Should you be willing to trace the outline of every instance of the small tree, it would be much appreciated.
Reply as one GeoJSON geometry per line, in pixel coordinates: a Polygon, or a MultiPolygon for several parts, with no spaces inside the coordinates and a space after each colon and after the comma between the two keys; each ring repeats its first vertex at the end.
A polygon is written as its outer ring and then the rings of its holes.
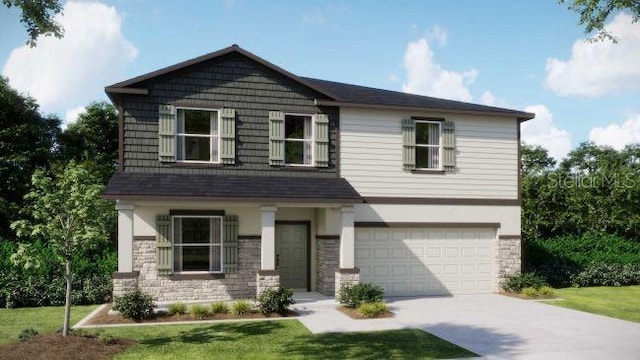
{"type": "Polygon", "coordinates": [[[72,283],[71,257],[74,246],[85,246],[90,247],[108,239],[110,225],[114,218],[114,209],[112,204],[102,198],[103,185],[86,167],[72,161],[65,165],[57,167],[53,172],[53,176],[47,176],[44,170],[37,170],[32,177],[32,189],[25,197],[27,205],[24,212],[30,219],[13,222],[11,226],[19,236],[41,237],[48,241],[54,249],[60,264],[65,266],[66,291],[65,306],[65,315],[63,327],[63,336],[67,335],[69,330],[72,283]]]}

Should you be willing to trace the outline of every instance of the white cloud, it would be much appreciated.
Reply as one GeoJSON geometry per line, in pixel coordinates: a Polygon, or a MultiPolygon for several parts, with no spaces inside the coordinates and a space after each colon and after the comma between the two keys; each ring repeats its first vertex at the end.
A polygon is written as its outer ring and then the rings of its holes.
{"type": "Polygon", "coordinates": [[[430,40],[434,40],[441,46],[446,44],[448,35],[445,29],[439,25],[435,25],[428,33],[430,40]]]}
{"type": "Polygon", "coordinates": [[[596,127],[591,130],[589,136],[589,140],[599,145],[608,145],[619,150],[623,149],[625,145],[636,143],[640,143],[640,114],[630,117],[627,121],[620,125],[615,123],[610,124],[605,127],[596,127]]]}
{"type": "Polygon", "coordinates": [[[3,68],[3,74],[8,77],[12,86],[34,97],[45,112],[63,111],[81,103],[88,103],[103,95],[103,87],[122,79],[127,65],[137,56],[138,51],[121,33],[121,16],[114,7],[97,2],[83,2],[69,1],[64,6],[63,15],[56,16],[56,20],[64,27],[65,33],[62,39],[48,37],[40,38],[36,48],[22,46],[13,50],[3,68]]]}
{"type": "Polygon", "coordinates": [[[496,98],[492,93],[491,91],[486,91],[481,95],[480,99],[482,103],[486,105],[493,106],[496,104],[496,98]]]}
{"type": "Polygon", "coordinates": [[[65,114],[65,117],[62,126],[64,130],[69,124],[76,122],[80,114],[85,113],[85,106],[79,106],[67,110],[65,114]]]}
{"type": "Polygon", "coordinates": [[[554,58],[547,58],[545,86],[560,95],[573,95],[591,97],[633,89],[640,89],[640,23],[632,23],[632,18],[629,14],[620,13],[606,27],[607,31],[619,39],[617,44],[607,41],[589,43],[582,39],[576,41],[573,45],[570,59],[565,61],[554,58]]]}
{"type": "Polygon", "coordinates": [[[469,85],[474,82],[477,75],[477,70],[473,69],[462,72],[457,72],[444,69],[434,61],[433,52],[427,39],[421,38],[417,40],[409,43],[405,51],[403,63],[406,74],[405,80],[403,84],[403,91],[410,93],[425,95],[464,101],[472,101],[473,98],[468,88],[469,85]]]}
{"type": "Polygon", "coordinates": [[[571,138],[568,131],[557,128],[554,123],[552,114],[546,106],[540,104],[525,107],[525,112],[531,112],[536,114],[535,119],[524,122],[521,126],[521,139],[523,143],[541,146],[548,150],[550,156],[560,161],[571,149],[571,138]]]}

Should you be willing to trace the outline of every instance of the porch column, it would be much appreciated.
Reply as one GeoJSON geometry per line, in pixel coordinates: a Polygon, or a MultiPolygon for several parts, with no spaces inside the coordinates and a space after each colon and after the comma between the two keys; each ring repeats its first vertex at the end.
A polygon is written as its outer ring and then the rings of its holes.
{"type": "Polygon", "coordinates": [[[275,213],[278,209],[274,206],[262,206],[261,211],[262,224],[261,231],[261,270],[275,270],[275,213]]]}
{"type": "Polygon", "coordinates": [[[354,258],[354,239],[355,235],[354,230],[354,207],[341,207],[341,217],[342,221],[340,241],[340,262],[339,264],[341,269],[351,269],[355,267],[354,258]]]}
{"type": "Polygon", "coordinates": [[[355,267],[354,255],[355,251],[354,211],[354,207],[341,207],[341,224],[340,246],[339,267],[335,273],[335,296],[337,298],[343,285],[351,285],[359,283],[359,269],[355,267]]]}
{"type": "Polygon", "coordinates": [[[261,232],[261,267],[256,276],[256,295],[259,296],[264,290],[277,288],[280,284],[279,274],[275,267],[275,213],[278,209],[274,206],[263,206],[261,209],[261,217],[262,221],[261,232]]]}
{"type": "Polygon", "coordinates": [[[117,242],[118,244],[118,273],[131,273],[133,270],[133,217],[134,205],[123,203],[118,200],[116,203],[116,208],[118,212],[118,238],[117,242]]]}

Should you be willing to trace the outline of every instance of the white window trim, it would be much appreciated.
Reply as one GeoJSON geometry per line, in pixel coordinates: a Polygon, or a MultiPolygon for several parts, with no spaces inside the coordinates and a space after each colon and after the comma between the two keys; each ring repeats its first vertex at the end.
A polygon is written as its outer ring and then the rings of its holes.
{"type": "Polygon", "coordinates": [[[416,156],[416,170],[435,171],[443,171],[443,142],[442,144],[443,136],[443,121],[423,120],[414,120],[416,125],[416,139],[414,139],[416,150],[416,154],[413,156],[416,156]],[[418,123],[434,124],[438,124],[439,134],[439,138],[438,145],[433,145],[417,144],[417,125],[418,123]],[[438,168],[423,168],[417,167],[417,147],[430,148],[438,147],[438,168]]]}
{"type": "Polygon", "coordinates": [[[284,166],[291,167],[315,167],[315,140],[316,136],[315,132],[316,116],[315,114],[301,113],[284,113],[284,120],[282,123],[282,133],[284,137],[284,145],[286,150],[286,144],[287,141],[310,142],[311,144],[311,159],[310,164],[300,164],[286,163],[286,151],[285,152],[285,162],[284,166]],[[294,116],[311,117],[311,140],[299,139],[287,139],[285,134],[286,124],[286,116],[294,116]]]}
{"type": "MultiPolygon", "coordinates": [[[[215,108],[187,107],[181,106],[179,107],[175,107],[175,126],[174,133],[176,134],[175,138],[176,158],[176,162],[183,163],[208,164],[217,164],[221,163],[220,151],[221,149],[221,109],[215,108]],[[179,110],[189,110],[206,111],[210,113],[216,112],[216,116],[215,120],[217,123],[218,134],[216,135],[193,134],[181,133],[178,132],[178,124],[180,120],[178,113],[179,110]],[[184,158],[185,148],[185,141],[182,142],[182,148],[178,150],[178,137],[186,137],[184,136],[193,137],[207,137],[211,139],[217,138],[217,161],[183,160],[177,160],[181,153],[184,158]]],[[[210,156],[211,158],[213,147],[213,141],[210,141],[210,156]]],[[[212,120],[210,115],[210,121],[212,120]]]]}
{"type": "MultiPolygon", "coordinates": [[[[174,274],[220,274],[224,273],[224,216],[206,215],[173,215],[171,218],[171,232],[172,250],[171,255],[172,269],[174,274]],[[209,255],[210,259],[210,267],[212,258],[211,249],[216,246],[220,246],[220,271],[176,271],[175,266],[175,249],[179,246],[181,247],[185,245],[176,245],[175,232],[174,225],[175,223],[174,218],[205,218],[209,219],[216,218],[220,218],[220,244],[215,244],[211,243],[211,236],[214,228],[210,226],[210,241],[207,243],[210,249],[209,255]]],[[[201,244],[186,245],[189,246],[206,246],[201,244]]]]}

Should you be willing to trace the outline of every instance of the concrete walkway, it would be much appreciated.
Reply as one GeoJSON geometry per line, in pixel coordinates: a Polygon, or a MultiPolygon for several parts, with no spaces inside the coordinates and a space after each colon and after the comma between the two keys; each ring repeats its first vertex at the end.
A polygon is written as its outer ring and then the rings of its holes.
{"type": "Polygon", "coordinates": [[[363,331],[408,328],[419,328],[479,354],[489,359],[640,359],[640,324],[610,318],[562,308],[533,301],[522,300],[499,295],[469,295],[450,297],[401,298],[389,300],[395,318],[367,320],[354,320],[335,309],[337,305],[333,299],[313,293],[297,293],[295,297],[298,301],[294,308],[304,314],[299,318],[313,333],[363,331]]]}

